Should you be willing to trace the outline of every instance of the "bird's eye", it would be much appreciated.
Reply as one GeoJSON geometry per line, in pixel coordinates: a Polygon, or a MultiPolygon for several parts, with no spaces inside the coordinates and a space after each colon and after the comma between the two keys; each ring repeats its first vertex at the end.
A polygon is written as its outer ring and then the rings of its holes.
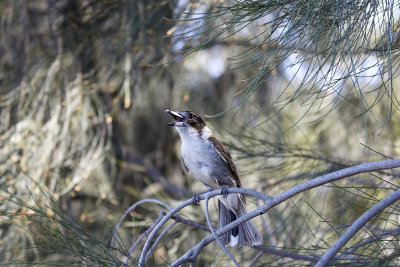
{"type": "Polygon", "coordinates": [[[189,114],[188,116],[188,120],[189,118],[190,120],[194,118],[193,114],[189,114]]]}

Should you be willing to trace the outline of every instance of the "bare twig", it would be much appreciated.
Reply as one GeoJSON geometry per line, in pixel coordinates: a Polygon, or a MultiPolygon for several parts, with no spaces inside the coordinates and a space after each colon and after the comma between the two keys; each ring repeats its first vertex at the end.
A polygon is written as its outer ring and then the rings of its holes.
{"type": "Polygon", "coordinates": [[[298,260],[307,261],[311,263],[317,263],[319,259],[318,257],[314,257],[301,255],[284,251],[276,249],[263,246],[256,246],[255,249],[262,251],[262,252],[274,255],[285,257],[298,260]]]}
{"type": "Polygon", "coordinates": [[[164,229],[157,238],[150,249],[146,256],[146,260],[153,251],[161,239],[168,231],[170,229],[174,226],[175,226],[176,222],[173,222],[173,223],[164,229]]]}
{"type": "Polygon", "coordinates": [[[249,264],[249,267],[253,267],[257,261],[264,253],[265,252],[260,251],[252,260],[249,264]]]}
{"type": "MultiPolygon", "coordinates": [[[[202,249],[216,238],[227,232],[242,223],[266,212],[273,207],[300,193],[319,186],[361,173],[376,171],[400,167],[400,159],[389,160],[365,163],[350,167],[327,174],[299,184],[294,186],[274,197],[270,197],[252,190],[241,188],[229,188],[227,193],[239,193],[252,196],[260,199],[264,201],[263,205],[239,218],[224,227],[219,229],[212,234],[204,239],[171,264],[171,266],[178,266],[186,262],[195,262],[199,253],[202,249]]],[[[152,242],[156,235],[168,220],[175,217],[177,212],[187,206],[192,204],[192,199],[189,199],[170,210],[154,229],[150,234],[143,248],[139,261],[139,266],[144,266],[145,261],[152,242]]],[[[221,190],[214,190],[199,195],[199,200],[208,199],[221,194],[221,190]]],[[[300,257],[304,260],[311,262],[317,262],[318,258],[295,255],[286,255],[292,258],[300,257]]],[[[256,247],[260,250],[264,250],[264,247],[256,247]]]]}
{"type": "MultiPolygon", "coordinates": [[[[264,200],[265,204],[241,217],[222,228],[216,231],[216,235],[219,236],[225,233],[234,227],[245,221],[264,213],[273,207],[298,194],[321,185],[342,179],[351,176],[362,173],[400,167],[400,159],[393,159],[395,160],[380,161],[361,164],[330,173],[302,183],[292,187],[275,197],[270,198],[268,197],[264,200]]],[[[186,262],[194,262],[202,248],[214,240],[212,235],[205,238],[173,263],[172,266],[177,266],[186,262]]],[[[229,188],[228,193],[246,193],[251,191],[245,190],[243,191],[239,188],[229,188]]],[[[139,260],[139,265],[145,262],[139,260]]],[[[214,191],[208,192],[213,193],[214,191]]]]}
{"type": "MultiPolygon", "coordinates": [[[[169,211],[166,215],[151,233],[145,244],[140,257],[138,266],[143,266],[145,262],[145,257],[152,241],[157,233],[169,219],[171,219],[175,214],[177,212],[185,207],[193,204],[193,199],[189,199],[174,208],[169,211]]],[[[270,199],[270,197],[255,191],[243,188],[228,188],[228,193],[239,193],[253,196],[261,199],[265,202],[270,199]]],[[[256,216],[256,214],[251,217],[247,214],[215,232],[219,236],[233,228],[243,222],[249,220],[249,219],[256,216]],[[220,231],[223,229],[223,232],[220,231]]],[[[221,190],[214,190],[199,195],[199,199],[202,200],[206,197],[214,197],[221,194],[221,190]]],[[[214,240],[212,237],[207,244],[214,240]]]]}
{"type": "MultiPolygon", "coordinates": [[[[264,230],[269,239],[269,241],[272,246],[276,246],[277,242],[272,230],[270,226],[270,221],[269,217],[267,213],[265,213],[261,218],[264,230]]],[[[261,251],[252,259],[253,260],[249,263],[249,267],[251,267],[255,265],[258,260],[265,252],[261,251]]],[[[259,205],[259,201],[257,198],[257,205],[259,205]]]]}
{"type": "MultiPolygon", "coordinates": [[[[165,216],[150,234],[150,235],[145,244],[142,250],[138,266],[144,266],[145,258],[146,256],[153,238],[154,238],[157,233],[163,226],[176,212],[193,203],[192,199],[189,199],[182,203],[177,206],[168,212],[165,216]]],[[[203,195],[198,196],[201,198],[202,196],[203,195]]]]}
{"type": "Polygon", "coordinates": [[[346,249],[343,253],[344,254],[349,254],[353,253],[356,249],[361,247],[365,245],[376,241],[379,240],[384,237],[392,235],[400,235],[400,227],[398,227],[394,229],[383,233],[381,234],[375,235],[362,241],[350,248],[346,249]]]}
{"type": "Polygon", "coordinates": [[[211,232],[209,228],[205,225],[195,222],[191,220],[185,219],[178,215],[176,215],[171,218],[175,220],[175,221],[180,222],[187,225],[206,231],[211,232]]]}
{"type": "Polygon", "coordinates": [[[112,253],[116,236],[118,235],[118,231],[122,223],[130,212],[135,210],[137,206],[138,206],[144,203],[155,203],[164,207],[170,210],[171,208],[165,203],[159,200],[155,199],[145,199],[140,201],[139,201],[134,204],[127,209],[116,226],[113,233],[110,244],[110,253],[112,253]]]}
{"type": "Polygon", "coordinates": [[[158,218],[154,221],[154,222],[145,232],[141,234],[130,248],[127,254],[125,262],[125,266],[127,266],[129,259],[129,257],[130,255],[139,243],[149,232],[153,230],[156,225],[160,222],[162,218],[165,213],[162,211],[161,211],[158,218]]]}
{"type": "Polygon", "coordinates": [[[365,223],[366,223],[376,215],[380,212],[400,199],[400,188],[393,193],[381,201],[376,204],[366,212],[357,219],[347,230],[335,243],[321,258],[316,265],[320,267],[326,266],[329,262],[336,254],[351,238],[356,232],[362,228],[365,223]]]}
{"type": "Polygon", "coordinates": [[[215,238],[216,239],[218,244],[231,259],[234,262],[235,266],[240,266],[236,260],[227,249],[220,239],[215,233],[215,231],[213,227],[209,216],[208,207],[208,202],[209,198],[210,197],[206,196],[205,201],[205,206],[206,218],[210,229],[212,234],[215,238]]]}

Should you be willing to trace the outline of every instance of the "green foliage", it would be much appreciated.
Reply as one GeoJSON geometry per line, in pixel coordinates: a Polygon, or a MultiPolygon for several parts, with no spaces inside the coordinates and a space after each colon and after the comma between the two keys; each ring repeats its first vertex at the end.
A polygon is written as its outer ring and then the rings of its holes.
{"type": "Polygon", "coordinates": [[[264,83],[277,72],[287,72],[287,84],[270,100],[270,104],[261,106],[257,116],[267,113],[269,118],[276,116],[276,112],[288,109],[292,102],[300,103],[305,108],[299,121],[307,114],[317,112],[321,118],[339,106],[341,102],[351,102],[358,107],[357,113],[366,116],[369,112],[374,117],[375,106],[380,103],[385,106],[384,114],[379,114],[375,120],[383,118],[382,127],[387,124],[392,114],[393,106],[399,108],[393,85],[393,79],[397,74],[399,49],[398,44],[398,33],[399,17],[394,1],[318,1],[238,1],[212,5],[209,8],[207,3],[200,2],[177,18],[182,27],[172,36],[189,38],[187,48],[183,51],[186,55],[215,45],[232,46],[238,45],[240,51],[229,58],[239,70],[252,68],[257,70],[253,75],[247,78],[248,84],[238,92],[240,98],[230,107],[219,115],[243,106],[256,90],[266,90],[264,83]],[[194,21],[200,24],[196,29],[194,21]],[[188,23],[189,30],[184,29],[188,23]],[[356,102],[351,101],[355,96],[356,102]]]}
{"type": "MultiPolygon", "coordinates": [[[[111,251],[109,251],[108,242],[113,229],[104,229],[104,234],[100,239],[90,232],[72,217],[60,205],[59,201],[53,198],[49,193],[45,191],[36,184],[37,188],[40,192],[30,192],[28,186],[26,189],[30,195],[22,199],[10,192],[3,185],[0,189],[2,201],[3,205],[7,203],[7,208],[2,208],[0,212],[3,238],[0,244],[2,253],[0,259],[2,265],[21,266],[37,264],[46,265],[81,265],[91,266],[98,265],[121,266],[121,261],[113,256],[111,251]]],[[[27,182],[32,179],[28,177],[25,177],[27,182]]]]}
{"type": "MultiPolygon", "coordinates": [[[[109,252],[109,244],[113,228],[125,209],[138,200],[152,197],[174,206],[185,197],[203,191],[203,187],[181,172],[178,137],[165,127],[164,109],[191,109],[202,115],[211,113],[206,122],[231,151],[244,185],[270,195],[276,195],[294,185],[321,175],[366,161],[395,158],[399,156],[398,88],[399,22],[398,7],[396,1],[191,1],[137,0],[61,1],[0,1],[0,72],[0,185],[2,198],[0,202],[0,265],[64,264],[83,265],[121,265],[131,245],[156,219],[160,209],[150,206],[141,207],[121,223],[116,251],[109,252]],[[218,64],[222,65],[217,74],[211,72],[218,64]]],[[[369,208],[399,187],[398,172],[387,170],[358,176],[307,192],[275,207],[256,221],[265,238],[265,244],[275,252],[260,254],[256,265],[298,265],[311,263],[298,256],[319,257],[345,232],[349,225],[369,208]],[[277,253],[283,251],[296,256],[291,258],[277,253]]],[[[383,212],[358,233],[340,253],[348,252],[343,262],[351,264],[382,265],[398,265],[398,208],[393,206],[383,212]]],[[[152,255],[153,265],[163,265],[181,255],[210,233],[178,224],[165,235],[152,255]]],[[[197,265],[230,264],[227,257],[214,245],[209,245],[200,255],[197,265]]],[[[249,248],[231,250],[240,263],[247,264],[258,257],[257,252],[249,248]]],[[[204,211],[191,206],[180,214],[184,218],[205,223],[204,211]]],[[[135,249],[128,264],[134,265],[139,253],[135,249]]],[[[249,199],[248,210],[256,205],[249,199]]]]}

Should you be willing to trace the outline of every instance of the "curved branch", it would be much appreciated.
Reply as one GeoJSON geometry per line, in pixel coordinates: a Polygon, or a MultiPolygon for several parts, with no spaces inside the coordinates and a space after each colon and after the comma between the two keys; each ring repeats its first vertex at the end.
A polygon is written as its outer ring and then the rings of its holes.
{"type": "MultiPolygon", "coordinates": [[[[189,199],[174,208],[169,211],[166,215],[159,223],[150,234],[142,250],[138,265],[139,266],[144,266],[145,261],[145,257],[152,241],[157,233],[169,219],[173,218],[177,212],[187,206],[193,204],[193,199],[189,199]]],[[[243,188],[228,188],[228,193],[240,193],[253,196],[261,199],[265,202],[272,197],[267,196],[256,191],[243,188]]],[[[251,218],[247,215],[240,217],[240,219],[233,222],[224,227],[224,232],[217,231],[217,237],[228,231],[239,224],[251,218]],[[230,225],[230,228],[226,227],[230,225]]],[[[206,196],[210,198],[210,197],[214,197],[221,194],[221,190],[218,189],[204,193],[199,195],[199,200],[203,200],[206,196]]],[[[214,239],[211,239],[210,243],[214,239]]],[[[256,215],[252,216],[255,217],[256,215]]]]}
{"type": "MultiPolygon", "coordinates": [[[[229,188],[227,193],[240,193],[253,196],[263,200],[264,204],[256,209],[248,213],[220,229],[214,232],[216,236],[220,236],[242,223],[266,212],[273,207],[300,193],[316,187],[325,184],[358,174],[375,171],[400,167],[400,159],[395,159],[393,160],[379,161],[361,164],[333,172],[296,185],[289,189],[274,197],[270,197],[252,190],[241,188],[229,188]]],[[[177,212],[187,206],[192,204],[192,199],[189,199],[170,210],[150,234],[142,250],[138,265],[143,266],[146,260],[146,256],[153,240],[157,233],[169,219],[173,218],[177,212]]],[[[174,262],[171,266],[177,266],[182,264],[185,262],[195,262],[196,259],[202,248],[212,242],[216,238],[212,235],[210,235],[188,251],[182,256],[174,262]]],[[[221,190],[215,190],[198,195],[200,200],[213,197],[221,194],[221,190]]]]}
{"type": "MultiPolygon", "coordinates": [[[[138,266],[144,266],[145,260],[145,258],[150,247],[150,245],[152,241],[157,233],[170,218],[173,217],[176,212],[193,203],[192,199],[189,199],[182,203],[177,206],[168,212],[165,216],[154,229],[150,234],[141,252],[141,254],[139,260],[138,266]]],[[[202,195],[198,196],[201,200],[202,195]]]]}
{"type": "Polygon", "coordinates": [[[141,234],[130,248],[127,254],[126,259],[124,265],[126,267],[128,264],[129,259],[130,255],[139,243],[149,232],[153,230],[156,225],[160,222],[164,214],[163,210],[162,212],[161,210],[159,216],[154,222],[146,231],[141,234]]]}
{"type": "Polygon", "coordinates": [[[117,236],[119,228],[124,220],[130,212],[136,209],[136,207],[144,203],[155,203],[166,208],[170,210],[171,208],[165,203],[159,200],[155,199],[145,199],[140,201],[139,201],[130,206],[124,213],[120,220],[116,226],[113,233],[110,243],[110,253],[112,253],[113,248],[115,240],[116,235],[117,236]]]}
{"type": "MultiPolygon", "coordinates": [[[[243,222],[266,212],[273,207],[300,193],[318,186],[352,176],[357,174],[400,167],[400,159],[395,159],[393,160],[379,161],[360,164],[355,166],[350,167],[327,174],[299,184],[289,189],[274,197],[270,198],[266,196],[265,204],[241,217],[215,232],[217,236],[221,235],[243,222]]],[[[204,239],[173,263],[172,266],[176,266],[185,262],[194,262],[201,249],[213,241],[214,237],[211,235],[204,239]]],[[[229,188],[228,193],[243,193],[237,188],[229,188]]],[[[220,191],[219,189],[214,191],[220,191]]],[[[208,193],[215,192],[212,191],[208,193]]]]}
{"type": "Polygon", "coordinates": [[[177,223],[176,221],[174,222],[163,230],[157,238],[148,252],[145,257],[145,261],[149,256],[152,251],[153,253],[153,251],[161,239],[169,230],[170,229],[177,223]]]}
{"type": "Polygon", "coordinates": [[[375,235],[363,240],[356,244],[354,246],[347,249],[343,252],[343,255],[346,255],[354,253],[357,249],[367,244],[380,240],[384,237],[392,235],[400,235],[400,227],[398,227],[394,229],[383,233],[381,234],[375,235]]]}
{"type": "Polygon", "coordinates": [[[366,212],[357,219],[347,230],[335,243],[321,258],[316,265],[319,267],[326,266],[329,262],[336,254],[351,238],[356,232],[362,228],[365,223],[366,223],[380,212],[400,199],[400,188],[393,193],[381,201],[376,204],[366,212]]]}
{"type": "Polygon", "coordinates": [[[235,266],[240,267],[240,266],[236,260],[227,249],[220,239],[216,234],[211,222],[208,210],[208,202],[209,198],[210,197],[206,196],[205,201],[205,206],[206,218],[210,229],[212,234],[215,238],[216,239],[218,244],[231,259],[235,265],[235,266]]]}

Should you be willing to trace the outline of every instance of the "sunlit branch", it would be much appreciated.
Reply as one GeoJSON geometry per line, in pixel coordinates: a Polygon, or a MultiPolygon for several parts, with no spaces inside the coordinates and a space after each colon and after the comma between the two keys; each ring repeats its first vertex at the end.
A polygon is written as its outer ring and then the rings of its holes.
{"type": "MultiPolygon", "coordinates": [[[[300,193],[319,186],[348,177],[358,174],[369,172],[400,167],[400,159],[393,159],[395,160],[380,161],[360,164],[330,173],[302,183],[292,187],[278,195],[274,197],[270,197],[249,189],[237,188],[229,188],[227,193],[240,193],[253,196],[263,200],[264,204],[252,211],[234,221],[222,228],[217,230],[214,235],[211,235],[205,238],[173,263],[172,266],[177,266],[182,264],[185,262],[194,262],[203,247],[207,245],[215,239],[215,235],[220,236],[230,230],[242,223],[266,212],[273,207],[283,202],[300,193]]],[[[192,200],[190,199],[172,209],[155,228],[150,235],[143,248],[139,262],[139,266],[143,266],[147,252],[153,239],[157,233],[169,219],[173,217],[175,213],[187,206],[192,204],[192,200]]],[[[221,194],[220,190],[215,190],[199,195],[200,200],[216,196],[221,194]]]]}

